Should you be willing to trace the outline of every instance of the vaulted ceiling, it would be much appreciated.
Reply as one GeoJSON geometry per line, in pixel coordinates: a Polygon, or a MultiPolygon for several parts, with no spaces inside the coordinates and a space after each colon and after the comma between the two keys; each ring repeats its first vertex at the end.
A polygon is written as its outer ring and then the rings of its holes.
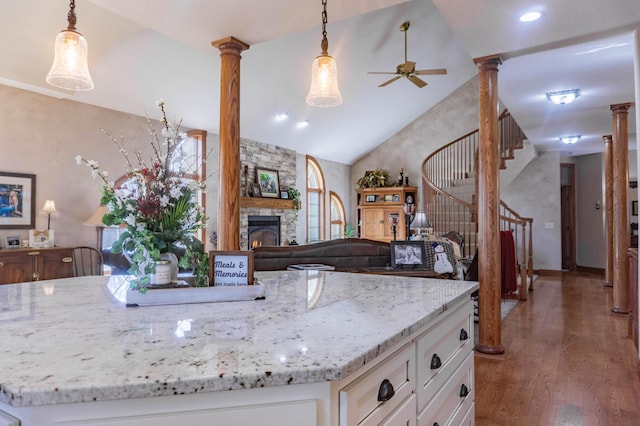
{"type": "MultiPolygon", "coordinates": [[[[634,30],[640,27],[640,10],[636,0],[567,0],[561,1],[505,0],[372,0],[327,1],[329,52],[337,60],[343,104],[333,108],[311,108],[304,103],[310,80],[311,62],[320,52],[322,6],[319,0],[191,0],[76,0],[77,28],[89,42],[91,71],[96,88],[89,92],[69,92],[48,86],[44,80],[52,61],[54,35],[66,27],[67,0],[1,0],[0,83],[139,115],[155,114],[155,101],[164,98],[170,114],[183,119],[184,126],[218,133],[220,65],[219,53],[209,42],[232,35],[252,46],[241,55],[241,136],[350,165],[433,106],[477,73],[473,58],[500,53],[504,60],[499,72],[499,97],[515,116],[532,142],[541,150],[561,150],[574,155],[602,151],[602,135],[611,133],[610,104],[634,101],[634,30]],[[404,78],[384,88],[377,87],[388,76],[368,75],[368,71],[394,71],[404,60],[403,34],[399,29],[403,21],[412,22],[408,34],[408,59],[417,63],[416,68],[448,68],[447,76],[422,76],[429,85],[420,89],[404,78]],[[579,87],[582,95],[571,105],[556,106],[546,100],[545,92],[579,87]],[[533,8],[543,13],[541,20],[525,24],[517,20],[522,13],[533,8]],[[582,139],[574,146],[561,145],[559,135],[582,134],[582,139]],[[289,120],[275,121],[276,113],[289,111],[289,120]],[[297,128],[296,122],[308,120],[307,128],[297,128]]],[[[630,146],[635,148],[635,110],[630,111],[630,146]]]]}

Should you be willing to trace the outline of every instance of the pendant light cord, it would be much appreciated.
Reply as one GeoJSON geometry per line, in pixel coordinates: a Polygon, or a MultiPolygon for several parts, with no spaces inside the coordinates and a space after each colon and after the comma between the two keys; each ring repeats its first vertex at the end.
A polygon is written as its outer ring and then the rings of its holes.
{"type": "Polygon", "coordinates": [[[321,55],[324,56],[328,56],[328,43],[326,27],[327,21],[327,0],[322,0],[323,9],[322,16],[322,32],[323,38],[321,44],[321,48],[322,50],[321,55]]]}
{"type": "Polygon", "coordinates": [[[70,0],[70,4],[69,5],[70,9],[67,16],[68,18],[68,26],[67,30],[76,31],[76,23],[75,4],[75,0],[70,0]]]}

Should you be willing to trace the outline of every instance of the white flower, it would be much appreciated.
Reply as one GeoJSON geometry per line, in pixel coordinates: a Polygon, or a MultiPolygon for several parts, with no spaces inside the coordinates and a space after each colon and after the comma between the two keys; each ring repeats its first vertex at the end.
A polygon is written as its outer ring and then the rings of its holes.
{"type": "Polygon", "coordinates": [[[81,155],[77,155],[75,158],[77,164],[80,165],[82,164],[82,161],[83,159],[81,155]]]}
{"type": "Polygon", "coordinates": [[[128,225],[133,226],[137,225],[136,224],[135,217],[133,214],[129,214],[125,219],[125,221],[128,225]]]}
{"type": "Polygon", "coordinates": [[[165,103],[164,99],[159,99],[161,100],[156,101],[156,105],[159,107],[161,107],[165,105],[165,103]]]}
{"type": "Polygon", "coordinates": [[[161,206],[165,207],[169,204],[170,198],[165,195],[163,196],[162,196],[160,200],[161,204],[161,206]]]}

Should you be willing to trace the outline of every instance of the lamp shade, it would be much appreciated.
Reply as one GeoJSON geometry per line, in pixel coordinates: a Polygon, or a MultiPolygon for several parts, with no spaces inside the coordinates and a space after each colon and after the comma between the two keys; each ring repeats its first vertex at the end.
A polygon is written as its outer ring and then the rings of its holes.
{"type": "Polygon", "coordinates": [[[343,100],[338,87],[337,70],[337,66],[334,58],[328,55],[319,55],[314,61],[312,65],[312,77],[311,86],[306,99],[308,105],[319,107],[330,107],[342,104],[343,100]]]}
{"type": "Polygon", "coordinates": [[[46,200],[46,201],[42,210],[42,213],[49,214],[49,215],[57,213],[56,212],[55,202],[52,200],[46,200]]]}
{"type": "Polygon", "coordinates": [[[84,225],[91,226],[105,227],[106,226],[103,222],[102,219],[105,214],[109,213],[108,207],[104,205],[100,205],[93,213],[84,223],[84,225]]]}
{"type": "Polygon", "coordinates": [[[429,221],[428,221],[425,213],[423,212],[417,212],[414,219],[410,225],[410,229],[417,229],[426,228],[430,227],[429,221]]]}
{"type": "Polygon", "coordinates": [[[79,91],[86,91],[94,89],[94,83],[89,73],[88,64],[88,49],[86,40],[80,33],[67,29],[58,34],[55,41],[55,50],[54,61],[45,81],[54,86],[65,89],[79,91]]]}

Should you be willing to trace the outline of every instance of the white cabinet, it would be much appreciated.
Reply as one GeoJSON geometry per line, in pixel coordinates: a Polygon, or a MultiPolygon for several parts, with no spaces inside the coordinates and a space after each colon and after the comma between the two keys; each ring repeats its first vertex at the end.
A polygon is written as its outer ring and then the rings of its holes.
{"type": "Polygon", "coordinates": [[[374,367],[363,373],[340,390],[339,408],[340,414],[340,426],[399,425],[416,425],[421,426],[474,425],[474,360],[473,356],[474,334],[472,305],[470,301],[459,305],[446,312],[434,322],[412,336],[408,343],[374,367]],[[394,396],[385,401],[380,401],[378,395],[385,379],[393,387],[394,396]]]}

